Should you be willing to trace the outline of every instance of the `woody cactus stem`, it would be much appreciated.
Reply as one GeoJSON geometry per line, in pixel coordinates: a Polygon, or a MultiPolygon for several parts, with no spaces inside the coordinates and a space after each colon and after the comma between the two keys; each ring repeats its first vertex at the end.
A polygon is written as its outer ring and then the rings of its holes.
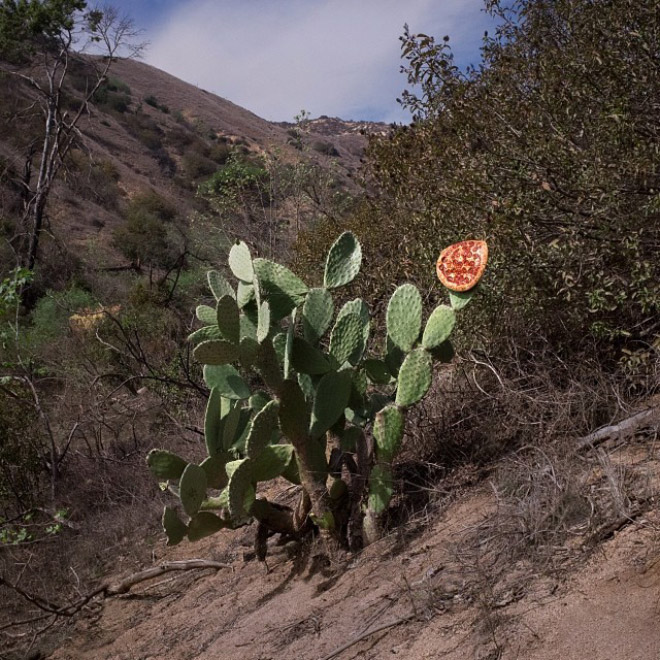
{"type": "Polygon", "coordinates": [[[403,442],[406,411],[422,399],[431,385],[434,362],[451,360],[452,350],[448,340],[455,323],[455,311],[468,302],[471,291],[433,310],[424,325],[421,295],[411,283],[396,288],[388,304],[385,353],[368,356],[371,320],[368,306],[360,299],[350,300],[336,311],[331,290],[349,284],[360,271],[361,247],[349,232],[340,235],[327,256],[323,287],[311,288],[284,266],[265,259],[253,259],[246,244],[239,242],[231,248],[227,266],[237,281],[234,287],[222,274],[211,270],[207,279],[215,302],[197,307],[197,316],[204,326],[190,336],[194,357],[204,365],[204,378],[210,392],[203,426],[207,457],[197,465],[164,450],[153,450],[147,458],[150,469],[180,501],[185,519],[172,507],[166,507],[162,520],[169,544],[196,539],[258,519],[257,556],[265,557],[269,532],[298,536],[316,525],[330,552],[339,545],[355,548],[378,538],[394,491],[393,463],[403,442]],[[300,485],[299,500],[292,509],[257,497],[258,484],[280,477],[300,485]]]}

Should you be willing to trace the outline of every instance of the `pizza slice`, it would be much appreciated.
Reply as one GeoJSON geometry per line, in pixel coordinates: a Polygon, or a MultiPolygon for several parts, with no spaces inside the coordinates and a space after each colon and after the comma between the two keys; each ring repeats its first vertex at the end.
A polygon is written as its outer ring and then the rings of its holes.
{"type": "Polygon", "coordinates": [[[450,290],[458,292],[464,292],[469,290],[477,284],[481,278],[485,269],[488,257],[488,247],[486,241],[476,240],[467,240],[449,246],[442,251],[438,259],[436,266],[437,275],[442,284],[450,290]]]}

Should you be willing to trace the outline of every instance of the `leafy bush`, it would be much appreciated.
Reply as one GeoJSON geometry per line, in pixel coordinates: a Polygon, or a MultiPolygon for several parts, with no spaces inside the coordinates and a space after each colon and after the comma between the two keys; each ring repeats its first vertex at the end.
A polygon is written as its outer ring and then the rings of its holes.
{"type": "Polygon", "coordinates": [[[229,266],[238,283],[236,290],[216,270],[207,275],[217,306],[198,306],[196,315],[206,325],[191,335],[195,358],[204,365],[204,379],[211,390],[203,426],[208,456],[201,464],[190,463],[169,451],[152,450],[147,462],[157,478],[179,482],[173,489],[190,520],[185,524],[171,507],[164,508],[163,525],[170,544],[203,538],[224,528],[240,525],[252,517],[258,519],[257,555],[264,559],[269,531],[296,537],[316,524],[330,551],[339,544],[355,547],[378,538],[394,489],[392,465],[404,437],[406,412],[423,398],[433,382],[433,361],[449,362],[454,352],[448,340],[456,320],[456,312],[468,303],[475,289],[461,294],[450,292],[450,305],[440,305],[429,315],[423,329],[422,296],[412,283],[397,287],[389,301],[386,318],[386,340],[381,356],[367,357],[370,334],[370,310],[361,298],[346,302],[336,315],[331,290],[349,284],[359,272],[362,256],[360,245],[351,233],[343,233],[332,246],[326,260],[323,288],[310,288],[286,267],[266,259],[253,259],[245,242],[234,245],[229,254],[229,266]],[[258,484],[281,476],[302,487],[295,510],[256,496],[258,484]],[[367,442],[366,431],[373,432],[374,444],[367,442]]]}
{"type": "MultiPolygon", "coordinates": [[[[401,45],[412,90],[401,98],[414,115],[413,125],[399,127],[390,138],[373,138],[367,155],[375,195],[346,226],[360,235],[368,260],[380,267],[371,283],[376,292],[384,291],[391,277],[408,277],[428,288],[437,242],[448,243],[463,235],[489,239],[493,248],[492,279],[487,292],[488,302],[478,312],[479,331],[496,346],[537,336],[540,342],[550,342],[562,357],[574,356],[594,346],[601,361],[611,366],[628,351],[647,351],[659,335],[660,287],[660,210],[657,169],[660,129],[654,108],[660,101],[660,71],[648,58],[660,48],[657,3],[652,0],[629,3],[563,1],[550,3],[522,0],[505,10],[504,3],[489,3],[500,19],[500,29],[484,41],[483,66],[464,73],[455,65],[449,43],[405,32],[401,45]]],[[[308,236],[309,264],[317,260],[337,227],[331,223],[318,229],[324,244],[314,248],[314,236],[308,236]]]]}

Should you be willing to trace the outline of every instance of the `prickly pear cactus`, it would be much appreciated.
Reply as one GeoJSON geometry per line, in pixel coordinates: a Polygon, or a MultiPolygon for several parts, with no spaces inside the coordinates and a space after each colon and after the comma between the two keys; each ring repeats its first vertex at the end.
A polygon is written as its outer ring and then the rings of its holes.
{"type": "Polygon", "coordinates": [[[195,359],[203,365],[204,380],[210,391],[204,421],[204,435],[207,457],[197,465],[162,449],[151,451],[147,460],[152,473],[180,500],[185,520],[171,507],[164,508],[163,525],[169,544],[197,540],[256,518],[259,522],[259,556],[263,556],[265,529],[297,537],[316,525],[326,543],[356,546],[376,539],[395,488],[392,466],[404,440],[406,411],[426,395],[432,383],[434,362],[450,360],[453,352],[448,341],[456,321],[456,312],[468,303],[473,290],[450,297],[450,305],[440,305],[424,319],[422,296],[413,284],[404,284],[395,289],[387,307],[384,353],[370,356],[371,319],[368,305],[360,299],[349,300],[337,312],[331,290],[349,284],[359,273],[362,257],[360,245],[354,235],[346,231],[329,250],[322,287],[310,288],[286,267],[266,259],[253,259],[247,244],[238,241],[229,252],[228,269],[237,281],[234,286],[218,271],[210,271],[207,278],[215,305],[199,305],[196,316],[204,325],[189,337],[195,359]],[[300,499],[293,509],[257,496],[260,483],[280,477],[300,486],[300,499]]]}

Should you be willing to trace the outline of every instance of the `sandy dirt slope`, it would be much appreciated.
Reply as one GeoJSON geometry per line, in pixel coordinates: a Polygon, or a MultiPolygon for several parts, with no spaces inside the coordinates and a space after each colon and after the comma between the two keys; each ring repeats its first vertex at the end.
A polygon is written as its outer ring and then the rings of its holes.
{"type": "MultiPolygon", "coordinates": [[[[496,508],[491,489],[483,484],[444,504],[340,566],[329,566],[311,546],[295,559],[272,540],[269,569],[250,559],[252,528],[221,534],[200,543],[162,551],[154,560],[208,557],[230,564],[226,569],[165,576],[134,588],[131,595],[107,600],[99,612],[77,619],[53,659],[162,659],[275,660],[282,658],[309,660],[370,658],[516,660],[660,660],[660,569],[659,520],[654,502],[595,548],[578,538],[567,551],[571,558],[561,570],[538,572],[538,566],[524,559],[502,565],[477,535],[496,508]],[[331,654],[347,643],[388,623],[398,623],[366,637],[335,656],[331,654]]],[[[657,472],[656,449],[645,452],[645,468],[657,472]]]]}

